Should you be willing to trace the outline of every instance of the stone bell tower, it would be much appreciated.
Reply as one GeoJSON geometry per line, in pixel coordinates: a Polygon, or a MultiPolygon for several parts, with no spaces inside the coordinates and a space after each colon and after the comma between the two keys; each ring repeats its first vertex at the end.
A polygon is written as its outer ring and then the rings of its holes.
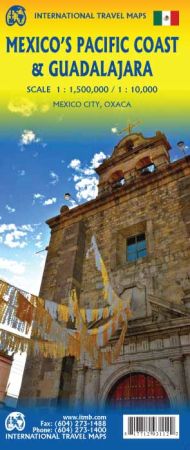
{"type": "Polygon", "coordinates": [[[137,133],[129,135],[123,138],[115,147],[111,157],[102,164],[96,170],[99,176],[99,195],[112,190],[123,184],[129,184],[133,182],[143,174],[145,175],[163,169],[169,164],[170,160],[169,155],[170,145],[165,136],[162,132],[157,131],[155,137],[145,139],[141,133],[137,133]]]}
{"type": "MultiPolygon", "coordinates": [[[[189,210],[190,188],[190,156],[171,163],[169,155],[170,145],[165,135],[159,131],[152,137],[145,137],[140,133],[131,133],[126,136],[116,145],[110,158],[106,159],[96,170],[99,177],[98,195],[95,199],[70,210],[66,205],[62,207],[59,214],[47,221],[51,234],[46,263],[42,281],[40,295],[45,299],[64,304],[68,304],[70,288],[76,288],[81,308],[99,308],[106,306],[102,296],[102,278],[95,265],[93,257],[87,258],[92,236],[96,239],[97,245],[106,267],[111,285],[121,299],[126,299],[129,289],[132,294],[131,305],[132,315],[121,354],[114,363],[97,371],[94,367],[85,367],[72,359],[52,360],[42,358],[28,357],[21,391],[21,398],[36,403],[46,401],[51,404],[58,401],[70,403],[99,403],[113,400],[129,405],[142,399],[155,402],[165,399],[171,404],[190,401],[190,270],[190,219],[189,210]],[[134,393],[129,389],[134,380],[134,387],[134,393]]],[[[114,345],[117,341],[119,333],[115,333],[108,345],[114,345]]]]}

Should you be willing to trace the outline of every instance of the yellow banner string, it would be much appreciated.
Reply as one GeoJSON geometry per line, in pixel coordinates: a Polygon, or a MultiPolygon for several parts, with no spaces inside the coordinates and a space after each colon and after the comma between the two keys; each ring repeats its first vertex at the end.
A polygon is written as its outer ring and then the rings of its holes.
{"type": "MultiPolygon", "coordinates": [[[[52,301],[52,305],[57,313],[58,321],[68,323],[71,313],[75,324],[75,329],[71,330],[66,327],[62,328],[60,323],[53,319],[46,307],[46,301],[38,297],[23,292],[0,280],[0,322],[3,320],[6,310],[9,306],[9,289],[15,289],[16,297],[15,302],[11,303],[11,308],[15,309],[14,313],[9,314],[14,328],[14,316],[29,327],[33,324],[33,330],[31,338],[27,339],[26,337],[3,330],[0,331],[1,341],[1,346],[4,350],[14,352],[22,352],[28,350],[33,353],[41,354],[45,357],[49,357],[56,358],[66,356],[73,356],[78,360],[86,351],[93,359],[97,358],[97,365],[103,362],[108,363],[118,356],[126,334],[127,326],[127,320],[130,313],[116,293],[112,289],[113,306],[89,310],[90,321],[94,322],[110,318],[110,320],[104,324],[89,330],[87,326],[88,319],[86,310],[79,308],[77,295],[75,290],[71,291],[69,307],[65,305],[56,305],[52,301]],[[115,332],[119,325],[126,317],[119,339],[113,350],[102,348],[106,346],[110,338],[115,332]],[[8,293],[6,301],[2,298],[8,293]]],[[[105,265],[101,257],[101,269],[104,286],[104,298],[108,300],[110,289],[109,279],[105,265]]],[[[51,302],[49,302],[51,308],[51,302]]]]}

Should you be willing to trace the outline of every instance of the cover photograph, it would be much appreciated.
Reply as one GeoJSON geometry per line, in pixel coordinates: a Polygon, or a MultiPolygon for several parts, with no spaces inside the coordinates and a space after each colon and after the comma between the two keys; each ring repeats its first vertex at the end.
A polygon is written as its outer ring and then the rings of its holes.
{"type": "Polygon", "coordinates": [[[190,5],[183,0],[126,1],[122,0],[71,1],[51,0],[24,0],[19,3],[3,0],[0,9],[0,324],[0,444],[3,449],[34,449],[38,445],[45,449],[83,449],[89,447],[96,450],[112,448],[127,449],[157,449],[188,450],[190,446],[190,158],[189,113],[190,92],[189,81],[189,41],[190,5]]]}

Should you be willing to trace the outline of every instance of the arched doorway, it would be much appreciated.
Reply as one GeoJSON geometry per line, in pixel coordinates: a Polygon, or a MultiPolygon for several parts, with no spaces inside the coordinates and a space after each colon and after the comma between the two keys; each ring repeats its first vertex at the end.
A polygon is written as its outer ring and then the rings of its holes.
{"type": "Polygon", "coordinates": [[[144,373],[136,372],[138,373],[132,373],[120,379],[112,388],[109,394],[107,399],[107,403],[117,407],[127,406],[132,407],[137,407],[141,404],[147,403],[150,406],[170,406],[169,398],[165,390],[159,381],[152,376],[144,373]]]}

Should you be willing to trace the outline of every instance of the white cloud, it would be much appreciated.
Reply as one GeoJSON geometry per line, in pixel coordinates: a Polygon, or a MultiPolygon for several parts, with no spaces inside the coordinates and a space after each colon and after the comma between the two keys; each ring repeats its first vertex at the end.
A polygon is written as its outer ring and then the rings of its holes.
{"type": "Polygon", "coordinates": [[[40,199],[44,198],[44,195],[39,193],[37,193],[33,195],[33,198],[36,199],[40,199]]]}
{"type": "Polygon", "coordinates": [[[16,210],[16,209],[11,207],[7,204],[5,207],[5,208],[10,214],[15,212],[16,210]]]}
{"type": "Polygon", "coordinates": [[[42,236],[42,232],[41,232],[36,235],[36,239],[37,241],[41,240],[42,236]]]}
{"type": "Polygon", "coordinates": [[[0,257],[0,269],[10,272],[16,275],[22,275],[25,271],[25,267],[24,263],[20,262],[18,262],[15,260],[14,260],[3,258],[0,257]]]}
{"type": "Polygon", "coordinates": [[[33,194],[33,205],[34,205],[36,201],[37,201],[42,204],[44,205],[42,206],[48,206],[54,204],[52,203],[56,203],[57,199],[54,197],[50,198],[45,200],[45,196],[43,194],[37,193],[35,194],[33,194]]]}
{"type": "Polygon", "coordinates": [[[21,249],[27,246],[27,242],[25,240],[21,240],[21,238],[23,238],[28,235],[27,234],[26,232],[18,230],[16,230],[9,233],[7,233],[3,242],[3,244],[10,248],[19,248],[21,249]]]}
{"type": "Polygon", "coordinates": [[[1,225],[0,226],[0,233],[3,233],[7,231],[13,231],[17,229],[17,228],[15,224],[3,224],[1,225]]]}
{"type": "Polygon", "coordinates": [[[29,117],[33,115],[35,112],[39,111],[44,114],[48,112],[50,108],[50,105],[46,103],[39,106],[39,107],[33,102],[27,99],[23,98],[19,99],[21,100],[15,101],[10,101],[8,105],[8,110],[12,113],[20,114],[21,115],[25,117],[29,117]]]}
{"type": "Polygon", "coordinates": [[[32,130],[24,130],[21,136],[20,140],[20,144],[21,146],[25,146],[29,145],[33,143],[39,143],[40,141],[40,140],[32,130]]]}
{"type": "Polygon", "coordinates": [[[19,102],[11,101],[10,101],[8,105],[8,109],[10,112],[19,114],[25,117],[29,117],[37,110],[37,106],[32,102],[29,100],[25,99],[21,99],[19,102]]]}
{"type": "Polygon", "coordinates": [[[21,225],[23,226],[19,227],[20,229],[28,232],[33,232],[34,230],[33,226],[31,224],[27,224],[25,225],[21,225]]]}
{"type": "Polygon", "coordinates": [[[34,227],[30,224],[26,224],[18,226],[15,226],[17,225],[12,223],[10,224],[1,224],[0,227],[0,234],[3,233],[12,231],[16,231],[18,229],[23,231],[32,232],[34,231],[34,227]]]}
{"type": "MultiPolygon", "coordinates": [[[[23,152],[26,148],[32,144],[38,144],[43,148],[44,148],[48,145],[40,138],[39,138],[33,130],[26,130],[26,129],[22,132],[18,145],[19,146],[21,151],[23,152]]],[[[39,153],[40,152],[36,152],[32,155],[35,157],[37,157],[39,153]]]]}
{"type": "Polygon", "coordinates": [[[75,188],[77,192],[77,197],[79,201],[86,200],[84,201],[88,201],[96,197],[98,192],[98,180],[95,176],[93,177],[88,177],[90,178],[85,177],[81,177],[81,180],[76,183],[75,188]]]}
{"type": "Polygon", "coordinates": [[[0,226],[0,234],[3,236],[0,236],[0,243],[1,243],[10,248],[18,248],[22,249],[22,248],[26,247],[28,234],[30,231],[30,233],[34,232],[34,227],[30,224],[26,224],[18,226],[14,224],[3,224],[1,225],[0,226]]]}
{"type": "Polygon", "coordinates": [[[89,176],[94,174],[94,169],[93,168],[89,168],[87,167],[81,170],[81,172],[85,175],[89,176]]]}
{"type": "Polygon", "coordinates": [[[50,184],[55,185],[59,182],[59,177],[55,172],[51,171],[50,174],[51,179],[50,184]]]}
{"type": "Polygon", "coordinates": [[[45,197],[44,195],[39,193],[35,193],[34,195],[33,193],[33,204],[32,202],[33,206],[36,202],[36,200],[40,202],[41,204],[42,202],[45,197]]]}
{"type": "MultiPolygon", "coordinates": [[[[96,174],[94,169],[98,167],[102,163],[106,156],[101,150],[99,153],[95,153],[90,162],[89,166],[82,167],[82,162],[78,159],[74,159],[69,163],[68,168],[72,168],[75,172],[72,177],[75,184],[75,188],[77,192],[76,196],[79,201],[88,201],[96,197],[98,193],[98,178],[96,174]]],[[[75,204],[71,206],[76,206],[75,204]]]]}
{"type": "Polygon", "coordinates": [[[35,238],[36,242],[35,241],[35,246],[40,249],[40,247],[41,249],[43,244],[42,239],[42,232],[41,232],[37,234],[35,238]]]}
{"type": "Polygon", "coordinates": [[[78,159],[75,159],[71,160],[71,161],[68,166],[68,168],[71,168],[75,170],[79,170],[81,165],[81,161],[78,159]]]}
{"type": "Polygon", "coordinates": [[[91,167],[95,169],[96,168],[101,164],[102,164],[103,160],[107,157],[106,156],[102,151],[98,153],[95,153],[91,161],[91,167]]]}
{"type": "Polygon", "coordinates": [[[81,179],[81,175],[75,175],[74,173],[73,177],[73,181],[76,182],[80,180],[81,179]]]}
{"type": "Polygon", "coordinates": [[[112,129],[111,127],[111,132],[115,134],[119,132],[118,131],[117,127],[113,127],[112,129]]]}
{"type": "Polygon", "coordinates": [[[50,198],[44,201],[43,204],[44,206],[48,206],[53,204],[57,202],[57,199],[55,197],[51,197],[53,198],[50,198]]]}

